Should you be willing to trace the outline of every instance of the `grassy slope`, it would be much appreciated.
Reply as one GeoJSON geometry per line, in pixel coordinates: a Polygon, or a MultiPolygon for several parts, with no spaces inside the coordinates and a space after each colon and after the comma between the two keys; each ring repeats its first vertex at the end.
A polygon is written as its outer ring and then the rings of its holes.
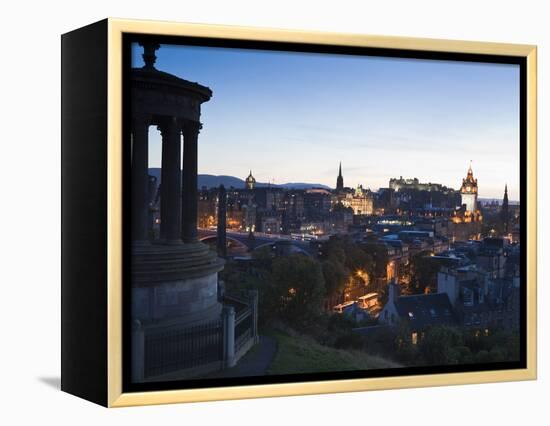
{"type": "Polygon", "coordinates": [[[278,331],[270,331],[268,334],[277,339],[278,347],[274,360],[268,370],[267,374],[288,374],[322,372],[375,369],[401,367],[397,363],[375,356],[369,355],[359,351],[347,350],[342,350],[320,345],[312,339],[306,336],[293,337],[278,331]]]}

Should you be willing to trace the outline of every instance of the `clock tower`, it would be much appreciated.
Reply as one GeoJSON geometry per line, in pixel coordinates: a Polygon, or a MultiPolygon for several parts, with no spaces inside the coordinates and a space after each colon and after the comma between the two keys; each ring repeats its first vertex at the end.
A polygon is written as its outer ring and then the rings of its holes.
{"type": "Polygon", "coordinates": [[[477,202],[478,190],[477,179],[474,179],[471,163],[467,173],[466,179],[464,177],[461,189],[461,204],[465,206],[467,212],[473,213],[477,211],[477,202]]]}

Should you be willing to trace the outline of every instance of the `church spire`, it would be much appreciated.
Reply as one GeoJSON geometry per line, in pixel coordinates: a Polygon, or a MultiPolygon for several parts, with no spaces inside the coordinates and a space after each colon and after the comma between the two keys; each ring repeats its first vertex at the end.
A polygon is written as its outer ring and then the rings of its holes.
{"type": "Polygon", "coordinates": [[[504,234],[508,234],[510,226],[509,207],[507,184],[505,184],[505,188],[502,205],[501,210],[501,217],[503,228],[503,230],[504,234]]]}
{"type": "Polygon", "coordinates": [[[342,171],[342,165],[340,161],[339,168],[339,173],[337,178],[336,187],[336,191],[342,191],[344,187],[342,171]]]}

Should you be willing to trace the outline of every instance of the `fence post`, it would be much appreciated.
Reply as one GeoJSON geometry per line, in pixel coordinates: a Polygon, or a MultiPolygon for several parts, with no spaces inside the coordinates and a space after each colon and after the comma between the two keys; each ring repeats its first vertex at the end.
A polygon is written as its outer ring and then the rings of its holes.
{"type": "Polygon", "coordinates": [[[132,351],[131,355],[132,363],[131,368],[132,382],[139,382],[143,381],[144,377],[145,351],[145,342],[143,329],[140,320],[134,320],[132,324],[132,336],[131,347],[132,351]]]}
{"type": "Polygon", "coordinates": [[[225,367],[228,368],[232,367],[236,364],[235,357],[235,310],[233,306],[224,306],[223,310],[224,340],[224,359],[225,367]]]}
{"type": "Polygon", "coordinates": [[[258,290],[253,289],[249,293],[250,297],[250,301],[252,309],[252,337],[255,345],[259,340],[258,325],[258,303],[259,295],[258,290]]]}

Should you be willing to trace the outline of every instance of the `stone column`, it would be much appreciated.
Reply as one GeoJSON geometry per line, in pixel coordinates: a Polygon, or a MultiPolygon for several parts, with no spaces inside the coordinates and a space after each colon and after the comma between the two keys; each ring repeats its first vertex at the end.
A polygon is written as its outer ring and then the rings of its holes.
{"type": "Polygon", "coordinates": [[[162,122],[158,126],[162,136],[162,158],[161,181],[161,216],[160,237],[163,242],[167,244],[176,244],[181,242],[180,235],[181,207],[180,200],[181,186],[180,188],[181,160],[181,139],[180,128],[175,117],[171,117],[162,122]]]}
{"type": "Polygon", "coordinates": [[[254,340],[254,344],[259,343],[258,322],[258,309],[259,295],[258,290],[250,290],[249,294],[250,296],[250,301],[252,308],[252,335],[254,340]]]}
{"type": "Polygon", "coordinates": [[[223,315],[224,333],[224,355],[225,367],[228,368],[234,367],[236,363],[235,356],[235,310],[233,306],[224,306],[222,314],[223,315]]]}
{"type": "Polygon", "coordinates": [[[197,217],[198,195],[197,184],[198,162],[198,135],[202,124],[196,121],[186,120],[183,125],[184,148],[182,182],[182,238],[184,243],[192,243],[197,241],[197,217]]]}
{"type": "Polygon", "coordinates": [[[225,258],[227,254],[226,221],[227,199],[226,191],[223,184],[219,186],[218,198],[217,221],[217,250],[219,256],[225,258]]]}
{"type": "Polygon", "coordinates": [[[132,243],[137,244],[145,244],[148,240],[149,193],[148,162],[148,129],[150,122],[149,118],[144,116],[141,116],[132,118],[132,136],[131,169],[131,219],[132,243]]]}

